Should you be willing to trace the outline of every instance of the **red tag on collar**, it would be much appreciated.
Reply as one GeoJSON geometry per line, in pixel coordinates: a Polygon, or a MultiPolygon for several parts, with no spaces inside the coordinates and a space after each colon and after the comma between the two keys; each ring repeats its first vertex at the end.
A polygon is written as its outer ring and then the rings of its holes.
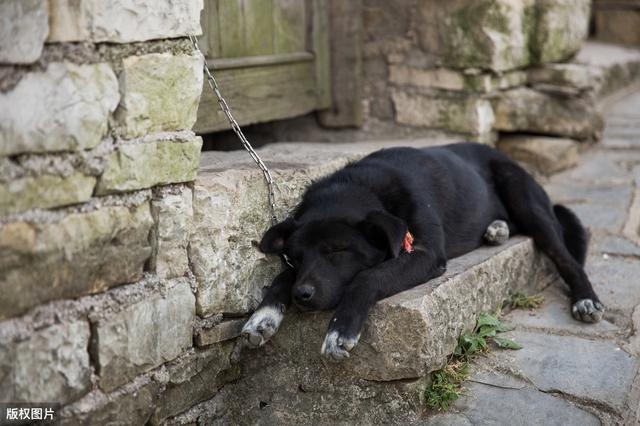
{"type": "Polygon", "coordinates": [[[413,245],[414,239],[413,235],[408,231],[407,232],[402,243],[402,247],[405,252],[410,253],[414,251],[413,245]]]}

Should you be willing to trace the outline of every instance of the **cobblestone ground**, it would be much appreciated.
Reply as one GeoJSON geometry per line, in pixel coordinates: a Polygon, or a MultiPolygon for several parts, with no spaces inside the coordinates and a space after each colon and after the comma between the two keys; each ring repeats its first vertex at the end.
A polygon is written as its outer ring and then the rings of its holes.
{"type": "Polygon", "coordinates": [[[506,334],[525,346],[519,351],[496,351],[474,363],[470,378],[464,385],[465,393],[449,413],[437,415],[429,419],[428,425],[640,425],[640,376],[638,372],[640,351],[640,91],[618,101],[607,109],[607,125],[603,142],[583,155],[579,166],[552,177],[545,185],[553,200],[571,207],[591,232],[590,254],[587,263],[587,271],[607,311],[603,321],[595,325],[582,324],[574,320],[569,313],[569,302],[562,282],[550,287],[543,292],[545,303],[536,311],[516,310],[505,316],[505,321],[515,326],[515,331],[506,334]]]}

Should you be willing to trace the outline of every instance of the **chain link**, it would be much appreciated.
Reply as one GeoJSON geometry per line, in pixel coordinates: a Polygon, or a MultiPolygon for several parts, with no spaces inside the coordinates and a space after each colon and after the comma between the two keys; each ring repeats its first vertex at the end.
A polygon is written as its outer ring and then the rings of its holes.
{"type": "Polygon", "coordinates": [[[220,91],[216,81],[199,46],[195,36],[189,34],[189,38],[192,43],[194,48],[203,56],[204,62],[203,68],[206,75],[207,81],[210,88],[216,96],[219,105],[222,111],[225,115],[231,126],[231,128],[237,136],[245,149],[250,155],[256,164],[261,170],[268,189],[268,199],[271,211],[271,219],[273,224],[277,223],[274,186],[274,180],[269,170],[247,139],[243,133],[238,123],[233,116],[230,108],[220,91]]]}
{"type": "MultiPolygon", "coordinates": [[[[239,139],[245,149],[250,155],[256,164],[261,170],[268,189],[268,199],[271,211],[271,221],[274,226],[278,221],[276,214],[274,183],[273,178],[269,170],[243,133],[238,123],[233,116],[230,108],[220,91],[216,81],[207,63],[206,58],[200,49],[196,37],[192,35],[188,35],[190,40],[197,52],[201,54],[203,58],[203,68],[206,75],[207,81],[210,88],[216,96],[219,105],[230,124],[232,129],[239,139]]],[[[283,260],[289,267],[293,268],[293,265],[284,252],[281,256],[283,260]]]]}

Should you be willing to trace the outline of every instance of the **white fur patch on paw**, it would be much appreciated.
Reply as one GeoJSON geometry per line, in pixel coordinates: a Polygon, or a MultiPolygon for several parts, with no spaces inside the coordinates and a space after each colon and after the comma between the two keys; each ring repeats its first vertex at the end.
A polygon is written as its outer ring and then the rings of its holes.
{"type": "Polygon", "coordinates": [[[599,302],[595,302],[591,299],[582,299],[574,303],[572,307],[572,314],[575,319],[581,321],[589,323],[593,323],[598,322],[602,319],[605,309],[603,305],[599,302]]]}
{"type": "Polygon", "coordinates": [[[340,333],[336,331],[330,331],[326,336],[322,345],[321,350],[322,355],[334,361],[339,361],[349,357],[350,356],[349,351],[353,349],[358,343],[360,336],[352,337],[341,336],[340,333]]]}
{"type": "Polygon", "coordinates": [[[501,220],[494,220],[488,227],[483,237],[488,244],[493,245],[499,245],[504,243],[508,240],[509,236],[509,230],[508,226],[506,222],[501,220]]]}
{"type": "Polygon", "coordinates": [[[257,347],[261,346],[276,333],[281,323],[284,316],[282,310],[277,307],[271,306],[265,306],[255,311],[242,329],[242,335],[246,337],[246,339],[250,346],[257,347]]]}

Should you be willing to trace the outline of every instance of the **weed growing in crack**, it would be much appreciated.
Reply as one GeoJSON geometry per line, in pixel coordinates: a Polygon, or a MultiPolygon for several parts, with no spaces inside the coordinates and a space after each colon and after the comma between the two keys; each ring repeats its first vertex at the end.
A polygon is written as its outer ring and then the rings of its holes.
{"type": "Polygon", "coordinates": [[[513,309],[536,309],[540,307],[544,301],[544,297],[539,295],[526,295],[522,293],[516,293],[511,296],[510,300],[506,302],[507,306],[513,309]]]}
{"type": "Polygon", "coordinates": [[[457,346],[448,362],[442,369],[432,372],[432,383],[424,392],[426,405],[431,409],[448,410],[451,404],[457,400],[463,392],[462,383],[468,376],[469,361],[474,357],[489,350],[489,343],[494,342],[498,347],[506,349],[519,349],[523,347],[513,340],[497,336],[498,333],[509,331],[512,327],[502,323],[496,315],[484,314],[479,315],[476,326],[471,333],[464,334],[459,337],[457,346]]]}

